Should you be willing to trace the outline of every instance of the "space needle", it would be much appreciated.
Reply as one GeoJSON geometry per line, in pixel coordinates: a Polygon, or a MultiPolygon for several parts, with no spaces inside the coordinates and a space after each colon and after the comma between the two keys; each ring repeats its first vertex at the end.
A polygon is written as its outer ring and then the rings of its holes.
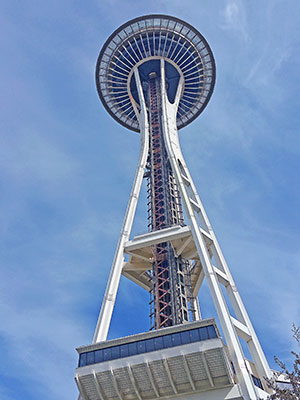
{"type": "Polygon", "coordinates": [[[75,378],[82,400],[142,400],[173,397],[180,399],[265,399],[270,394],[264,378],[273,376],[203,206],[180,149],[178,131],[196,119],[205,108],[213,92],[215,81],[215,64],[212,52],[206,40],[194,27],[177,18],[164,15],[147,15],[132,20],[124,24],[109,37],[99,55],[96,68],[96,83],[99,96],[105,108],[117,122],[140,135],[140,154],[135,177],[92,343],[78,348],[79,362],[75,378]],[[150,331],[107,341],[108,332],[121,276],[125,276],[149,292],[151,298],[150,331]],[[131,232],[142,185],[146,179],[148,219],[145,223],[145,233],[131,238],[131,232]],[[198,294],[204,279],[207,282],[218,318],[202,319],[198,294]],[[248,348],[250,356],[246,359],[243,348],[248,348]]]}

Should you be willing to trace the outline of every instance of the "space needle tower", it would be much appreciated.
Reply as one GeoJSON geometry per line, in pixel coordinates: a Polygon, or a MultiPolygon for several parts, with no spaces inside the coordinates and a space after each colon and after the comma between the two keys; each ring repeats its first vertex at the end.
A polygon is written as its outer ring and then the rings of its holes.
{"type": "Polygon", "coordinates": [[[270,394],[264,378],[272,375],[261,347],[196,189],[180,148],[178,131],[198,117],[206,106],[213,92],[215,80],[215,64],[212,52],[204,37],[192,26],[177,18],[164,15],[147,15],[129,21],[116,30],[105,43],[98,58],[96,70],[96,83],[99,96],[105,108],[117,122],[140,135],[140,154],[136,173],[97,324],[92,344],[78,347],[79,361],[75,379],[82,400],[146,400],[172,397],[185,400],[208,399],[265,399],[270,394]],[[112,340],[107,337],[121,276],[125,276],[150,293],[150,331],[112,340]],[[131,231],[142,184],[146,180],[148,217],[145,223],[145,233],[132,238],[131,231]],[[197,293],[206,279],[218,318],[202,319],[197,293]],[[243,352],[247,349],[247,358],[243,352]]]}

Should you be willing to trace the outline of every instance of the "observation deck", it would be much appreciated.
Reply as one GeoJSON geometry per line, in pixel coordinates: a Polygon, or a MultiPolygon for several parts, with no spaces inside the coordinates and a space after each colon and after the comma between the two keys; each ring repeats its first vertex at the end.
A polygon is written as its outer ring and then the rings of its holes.
{"type": "Polygon", "coordinates": [[[231,366],[224,346],[213,318],[139,334],[80,347],[77,350],[79,354],[79,366],[76,371],[76,380],[81,396],[85,400],[143,400],[176,396],[193,399],[197,393],[197,399],[213,399],[217,398],[236,399],[241,399],[238,389],[234,382],[234,373],[231,366]]]}
{"type": "Polygon", "coordinates": [[[215,64],[212,52],[204,37],[192,26],[177,18],[163,15],[148,15],[131,20],[120,27],[108,38],[99,55],[96,68],[96,83],[99,96],[106,109],[114,119],[127,128],[139,132],[139,125],[137,114],[140,108],[133,68],[138,68],[144,91],[146,91],[147,82],[149,73],[153,72],[160,73],[159,60],[163,58],[166,66],[165,70],[169,102],[173,102],[180,77],[185,80],[176,118],[177,128],[182,128],[194,120],[203,110],[207,104],[212,94],[215,82],[215,64]]]}

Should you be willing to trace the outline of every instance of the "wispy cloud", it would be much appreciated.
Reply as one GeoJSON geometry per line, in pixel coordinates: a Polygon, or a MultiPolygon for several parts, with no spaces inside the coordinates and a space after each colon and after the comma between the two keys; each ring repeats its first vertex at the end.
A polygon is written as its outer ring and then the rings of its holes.
{"type": "Polygon", "coordinates": [[[232,32],[240,33],[244,41],[247,42],[249,38],[248,31],[248,26],[244,4],[244,2],[237,0],[227,0],[223,13],[224,22],[221,25],[222,29],[229,30],[234,31],[232,32]]]}

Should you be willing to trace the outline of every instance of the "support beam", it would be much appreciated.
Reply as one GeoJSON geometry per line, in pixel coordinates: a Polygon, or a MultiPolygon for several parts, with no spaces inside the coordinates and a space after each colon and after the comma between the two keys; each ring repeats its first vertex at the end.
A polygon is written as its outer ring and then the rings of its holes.
{"type": "Polygon", "coordinates": [[[140,280],[136,277],[135,277],[131,274],[126,271],[124,271],[123,270],[122,275],[129,279],[133,282],[135,283],[147,291],[149,291],[151,287],[150,287],[149,283],[148,285],[146,284],[141,280],[140,280]]]}
{"type": "Polygon", "coordinates": [[[190,244],[193,239],[191,235],[190,237],[187,238],[181,246],[177,249],[176,254],[178,256],[180,256],[185,248],[190,244]]]}
{"type": "Polygon", "coordinates": [[[183,362],[184,368],[188,378],[193,391],[196,391],[196,388],[193,380],[191,374],[190,369],[187,362],[185,354],[182,354],[183,358],[183,362]]]}
{"type": "Polygon", "coordinates": [[[93,378],[94,378],[94,382],[97,394],[98,394],[100,400],[105,400],[104,395],[103,396],[102,390],[98,381],[97,378],[95,370],[92,370],[93,378]]]}
{"type": "Polygon", "coordinates": [[[233,324],[236,329],[238,335],[247,342],[249,342],[252,338],[249,329],[242,323],[232,316],[231,315],[231,319],[233,323],[233,324]]]}
{"type": "Polygon", "coordinates": [[[106,340],[114,307],[124,261],[124,247],[129,238],[131,231],[134,217],[143,180],[144,173],[147,161],[149,144],[149,129],[148,116],[142,87],[137,66],[135,67],[134,72],[141,107],[141,111],[137,116],[140,126],[140,155],[135,177],[128,204],[119,240],[112,265],[105,293],[92,342],[95,343],[106,340]]]}
{"type": "Polygon", "coordinates": [[[133,387],[137,397],[138,397],[139,400],[142,400],[142,398],[137,387],[137,386],[131,367],[129,363],[128,365],[128,373],[133,387]]]}
{"type": "Polygon", "coordinates": [[[201,209],[198,203],[196,202],[191,198],[189,198],[189,200],[194,209],[197,213],[201,211],[201,209]]]}
{"type": "Polygon", "coordinates": [[[145,363],[146,364],[146,368],[147,374],[149,378],[150,382],[154,392],[155,392],[156,397],[159,398],[160,396],[160,395],[157,388],[156,387],[155,382],[154,384],[154,380],[149,363],[147,360],[145,363]]]}
{"type": "Polygon", "coordinates": [[[205,357],[205,353],[203,353],[205,352],[201,353],[201,357],[206,373],[211,386],[213,387],[215,386],[213,380],[212,375],[211,377],[211,373],[210,371],[205,357]]]}
{"type": "Polygon", "coordinates": [[[186,186],[190,186],[190,182],[188,178],[182,173],[181,172],[181,176],[186,186]]]}
{"type": "MultiPolygon", "coordinates": [[[[205,278],[205,274],[203,268],[202,268],[198,276],[198,278],[196,282],[194,287],[193,294],[194,297],[198,296],[198,294],[204,279],[205,278]]],[[[199,262],[200,264],[200,261],[199,262]]]]}
{"type": "Polygon", "coordinates": [[[214,265],[214,270],[216,273],[218,279],[220,283],[221,283],[226,287],[228,286],[230,282],[229,283],[229,279],[225,273],[215,266],[214,265]]]}
{"type": "Polygon", "coordinates": [[[169,380],[171,386],[174,393],[175,394],[179,393],[178,392],[173,380],[168,364],[167,359],[163,359],[163,363],[169,380]]]}
{"type": "Polygon", "coordinates": [[[191,236],[190,226],[180,227],[182,226],[174,226],[167,228],[163,229],[147,233],[147,234],[137,236],[133,238],[133,240],[128,241],[125,245],[125,252],[130,254],[136,250],[151,246],[157,244],[187,237],[191,236]]]}
{"type": "Polygon", "coordinates": [[[113,383],[113,385],[117,394],[117,395],[119,399],[119,400],[123,400],[123,398],[120,392],[117,382],[116,378],[114,374],[113,369],[109,370],[111,371],[111,375],[113,383]]]}
{"type": "Polygon", "coordinates": [[[133,250],[131,251],[125,250],[126,253],[133,256],[138,258],[144,261],[149,262],[149,257],[148,257],[145,255],[144,255],[137,253],[133,250]]]}

